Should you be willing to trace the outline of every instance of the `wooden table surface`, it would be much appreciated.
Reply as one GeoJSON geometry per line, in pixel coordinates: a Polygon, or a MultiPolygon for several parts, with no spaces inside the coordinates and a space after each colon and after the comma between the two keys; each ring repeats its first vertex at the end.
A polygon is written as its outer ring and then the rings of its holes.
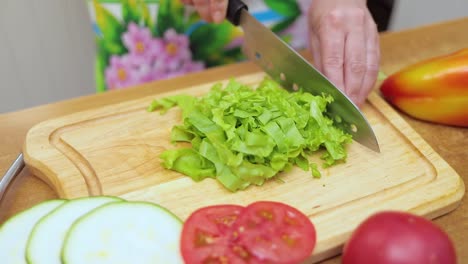
{"type": "MultiPolygon", "coordinates": [[[[130,89],[109,92],[77,98],[0,115],[0,175],[3,175],[21,151],[24,138],[28,130],[35,124],[44,120],[91,108],[137,98],[153,94],[157,91],[167,91],[177,87],[217,80],[258,71],[258,67],[248,62],[209,69],[203,72],[181,77],[175,80],[165,80],[140,86],[130,89]]],[[[381,70],[387,74],[391,74],[405,65],[430,57],[448,53],[468,46],[468,16],[467,18],[435,24],[399,32],[386,32],[381,35],[381,70]]],[[[459,174],[467,185],[468,181],[468,129],[438,125],[419,121],[402,114],[408,122],[459,174]]],[[[0,203],[0,224],[13,214],[30,207],[44,200],[58,197],[47,185],[32,175],[26,167],[9,188],[4,198],[0,203]]],[[[465,194],[459,207],[450,213],[434,220],[436,224],[441,226],[449,235],[455,244],[460,263],[465,263],[468,258],[468,198],[465,194]]],[[[324,263],[339,263],[340,258],[336,257],[324,263]]]]}

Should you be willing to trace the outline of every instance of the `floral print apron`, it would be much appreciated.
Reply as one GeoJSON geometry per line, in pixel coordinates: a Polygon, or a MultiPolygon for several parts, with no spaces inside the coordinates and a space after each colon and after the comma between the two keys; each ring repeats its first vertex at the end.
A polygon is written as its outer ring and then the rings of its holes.
{"type": "MultiPolygon", "coordinates": [[[[87,0],[88,7],[95,35],[96,47],[95,76],[97,93],[112,89],[121,89],[151,81],[170,78],[216,66],[245,60],[241,50],[242,36],[242,30],[226,21],[220,24],[213,24],[204,22],[193,7],[183,5],[180,0],[87,0]]],[[[260,21],[293,47],[297,49],[305,48],[307,41],[307,27],[305,14],[311,0],[245,0],[250,12],[260,21]]]]}

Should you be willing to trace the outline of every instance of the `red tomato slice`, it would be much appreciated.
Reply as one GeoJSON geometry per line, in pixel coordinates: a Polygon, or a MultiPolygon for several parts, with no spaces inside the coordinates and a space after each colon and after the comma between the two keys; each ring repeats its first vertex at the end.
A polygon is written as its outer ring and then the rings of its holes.
{"type": "Polygon", "coordinates": [[[245,208],[237,220],[234,225],[234,234],[235,242],[248,250],[254,256],[264,263],[293,264],[301,263],[311,255],[316,243],[316,231],[314,226],[308,217],[298,210],[286,204],[268,201],[259,201],[251,204],[245,208]]]}
{"type": "Polygon", "coordinates": [[[231,264],[244,263],[260,263],[255,260],[246,249],[232,243],[231,237],[233,224],[241,213],[244,207],[235,205],[215,205],[201,208],[193,212],[185,222],[183,228],[181,238],[181,252],[184,259],[185,263],[190,264],[194,263],[213,264],[218,263],[222,264],[227,263],[231,264]]]}

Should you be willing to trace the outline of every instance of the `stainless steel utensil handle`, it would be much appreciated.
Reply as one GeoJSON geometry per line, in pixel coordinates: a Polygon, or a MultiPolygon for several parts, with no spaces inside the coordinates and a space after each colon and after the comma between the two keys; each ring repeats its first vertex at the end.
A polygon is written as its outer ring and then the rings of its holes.
{"type": "Polygon", "coordinates": [[[24,154],[20,153],[9,169],[7,171],[0,181],[0,201],[3,197],[6,191],[11,182],[19,173],[23,168],[25,164],[24,162],[23,155],[24,154]]]}

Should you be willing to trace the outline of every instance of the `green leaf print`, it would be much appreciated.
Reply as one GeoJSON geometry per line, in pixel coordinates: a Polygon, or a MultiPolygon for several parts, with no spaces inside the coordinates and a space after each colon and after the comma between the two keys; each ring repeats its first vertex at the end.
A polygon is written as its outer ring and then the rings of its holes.
{"type": "Polygon", "coordinates": [[[153,33],[154,29],[154,24],[152,20],[151,15],[149,11],[148,5],[144,3],[142,3],[141,8],[142,8],[142,12],[143,26],[150,28],[150,29],[153,33]]]}
{"type": "Polygon", "coordinates": [[[245,60],[246,58],[242,51],[240,47],[236,47],[231,49],[226,50],[223,52],[223,56],[224,58],[223,63],[226,64],[234,63],[240,61],[245,60]]]}
{"type": "Polygon", "coordinates": [[[142,0],[121,0],[122,7],[122,17],[124,21],[127,25],[131,22],[147,27],[152,29],[153,25],[147,4],[142,0]]]}
{"type": "Polygon", "coordinates": [[[297,17],[287,17],[287,18],[280,22],[272,26],[271,30],[276,33],[279,33],[284,30],[291,26],[295,21],[296,21],[297,17]]]}
{"type": "Polygon", "coordinates": [[[96,91],[99,93],[104,92],[107,90],[106,85],[105,78],[105,74],[106,62],[103,60],[102,56],[98,54],[95,59],[95,73],[96,91]]]}
{"type": "Polygon", "coordinates": [[[136,24],[140,24],[141,16],[141,1],[133,0],[121,0],[122,15],[123,21],[127,24],[131,22],[135,22],[136,24]]]}
{"type": "Polygon", "coordinates": [[[188,15],[187,21],[187,25],[192,25],[197,23],[201,21],[199,20],[203,20],[202,19],[198,13],[197,11],[191,11],[188,15]]]}
{"type": "Polygon", "coordinates": [[[96,38],[97,48],[97,50],[95,62],[95,74],[96,88],[97,92],[103,92],[107,90],[106,86],[105,77],[105,69],[107,68],[109,61],[109,54],[106,48],[104,39],[100,38],[96,38]]]}
{"type": "Polygon", "coordinates": [[[113,15],[100,4],[96,1],[93,1],[96,17],[96,22],[99,28],[102,33],[102,37],[104,41],[105,46],[108,52],[114,54],[122,54],[126,52],[126,49],[122,43],[121,36],[125,29],[113,15]]]}
{"type": "Polygon", "coordinates": [[[284,16],[289,17],[296,17],[300,15],[301,13],[300,7],[298,5],[296,0],[280,0],[282,1],[274,0],[265,0],[266,5],[276,12],[284,16]]]}
{"type": "Polygon", "coordinates": [[[185,9],[183,4],[178,0],[160,0],[157,18],[155,29],[155,36],[162,36],[168,29],[173,28],[176,32],[181,33],[185,32],[184,17],[185,9]]]}
{"type": "Polygon", "coordinates": [[[207,66],[214,66],[218,65],[223,64],[224,59],[221,55],[224,48],[231,40],[231,33],[234,27],[230,23],[226,21],[220,24],[204,24],[195,29],[190,36],[190,42],[191,48],[193,55],[194,60],[200,60],[205,61],[207,66]]]}

